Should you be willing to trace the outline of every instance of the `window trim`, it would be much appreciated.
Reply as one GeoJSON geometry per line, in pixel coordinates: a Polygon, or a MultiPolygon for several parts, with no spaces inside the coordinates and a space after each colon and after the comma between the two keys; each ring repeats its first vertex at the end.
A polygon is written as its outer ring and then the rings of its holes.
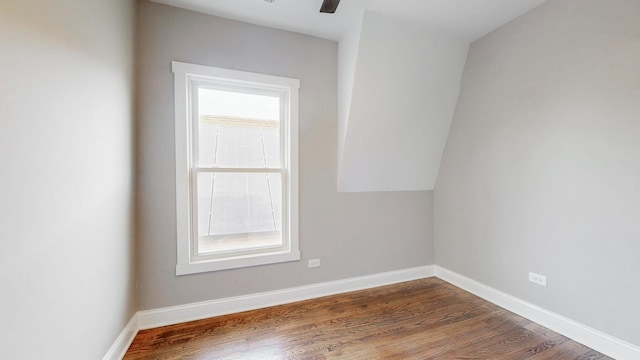
{"type": "MultiPolygon", "coordinates": [[[[172,61],[172,70],[174,77],[175,139],[176,195],[176,226],[177,254],[176,275],[182,275],[300,260],[298,232],[298,93],[300,81],[296,79],[172,61]],[[192,165],[192,151],[193,117],[190,100],[193,82],[203,81],[214,81],[217,84],[227,84],[232,87],[246,87],[250,89],[280,91],[284,93],[284,119],[281,143],[283,150],[282,169],[263,169],[267,172],[274,170],[281,172],[288,191],[284,192],[282,232],[286,242],[284,248],[278,247],[276,251],[264,252],[218,258],[208,258],[203,260],[194,254],[191,236],[193,232],[191,218],[193,214],[191,193],[194,175],[203,169],[192,165]],[[288,143],[283,135],[288,135],[288,143]]],[[[245,170],[253,171],[253,169],[232,169],[239,172],[245,170]]]]}

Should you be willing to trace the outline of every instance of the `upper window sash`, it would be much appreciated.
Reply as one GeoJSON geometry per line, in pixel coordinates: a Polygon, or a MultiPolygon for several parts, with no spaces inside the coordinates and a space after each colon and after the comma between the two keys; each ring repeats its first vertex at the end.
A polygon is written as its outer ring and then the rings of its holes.
{"type": "Polygon", "coordinates": [[[290,91],[288,87],[285,88],[276,86],[255,85],[255,83],[246,86],[253,86],[250,88],[240,86],[226,79],[208,78],[200,76],[187,75],[187,79],[189,86],[188,98],[191,122],[190,127],[190,163],[192,167],[201,167],[199,164],[199,127],[200,117],[197,110],[199,109],[198,98],[198,89],[205,89],[229,91],[245,94],[269,96],[275,97],[279,99],[280,108],[279,115],[279,157],[281,168],[287,168],[287,153],[289,152],[287,140],[287,132],[290,128],[289,124],[290,106],[290,91]]]}

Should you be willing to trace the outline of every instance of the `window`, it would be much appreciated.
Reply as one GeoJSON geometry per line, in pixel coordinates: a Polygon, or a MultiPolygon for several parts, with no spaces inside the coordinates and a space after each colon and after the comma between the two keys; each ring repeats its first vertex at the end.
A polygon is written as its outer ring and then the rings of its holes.
{"type": "Polygon", "coordinates": [[[297,108],[299,80],[177,62],[173,62],[175,94],[175,122],[177,247],[178,253],[176,271],[178,275],[299,260],[297,198],[297,108]]]}

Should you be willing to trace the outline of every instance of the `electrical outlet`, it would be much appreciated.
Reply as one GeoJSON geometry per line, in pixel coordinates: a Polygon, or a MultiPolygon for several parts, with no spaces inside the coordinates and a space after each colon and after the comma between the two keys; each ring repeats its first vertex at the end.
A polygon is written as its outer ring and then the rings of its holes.
{"type": "Polygon", "coordinates": [[[319,267],[320,265],[320,259],[310,259],[308,262],[308,267],[311,268],[319,267]]]}
{"type": "Polygon", "coordinates": [[[547,285],[547,281],[546,276],[545,276],[531,272],[529,272],[529,281],[537,284],[542,286],[546,286],[547,285]]]}

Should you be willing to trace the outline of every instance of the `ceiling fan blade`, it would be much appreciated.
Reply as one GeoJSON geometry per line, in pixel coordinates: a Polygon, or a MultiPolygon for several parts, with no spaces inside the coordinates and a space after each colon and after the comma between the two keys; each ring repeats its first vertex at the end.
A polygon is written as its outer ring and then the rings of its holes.
{"type": "Polygon", "coordinates": [[[325,13],[335,13],[336,10],[339,4],[340,0],[324,0],[321,6],[320,12],[325,13]]]}

